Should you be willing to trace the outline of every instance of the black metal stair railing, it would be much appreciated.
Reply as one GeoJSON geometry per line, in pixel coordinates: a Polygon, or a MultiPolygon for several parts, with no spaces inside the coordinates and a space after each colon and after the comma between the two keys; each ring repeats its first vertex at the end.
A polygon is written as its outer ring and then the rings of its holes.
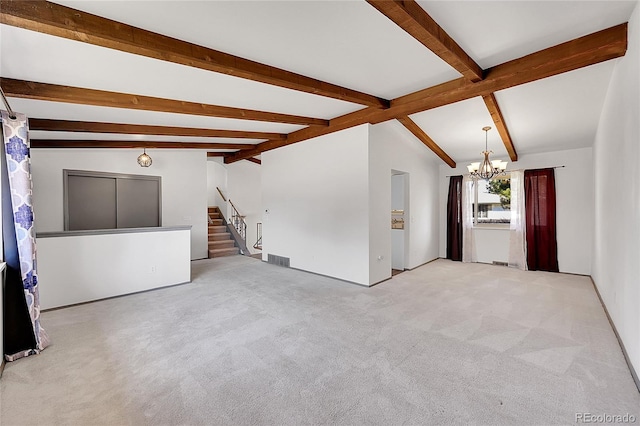
{"type": "Polygon", "coordinates": [[[232,208],[232,215],[229,219],[229,224],[233,226],[243,240],[246,242],[246,233],[247,225],[245,220],[245,216],[241,215],[235,206],[232,202],[231,199],[227,199],[218,186],[216,188],[218,192],[224,201],[229,203],[232,208]]]}
{"type": "Polygon", "coordinates": [[[258,222],[256,225],[256,232],[257,240],[255,244],[254,243],[253,248],[260,250],[262,250],[262,223],[258,222]]]}
{"type": "Polygon", "coordinates": [[[247,225],[245,220],[245,216],[240,215],[237,209],[229,198],[228,201],[232,208],[232,215],[229,220],[230,224],[234,227],[244,241],[246,241],[246,233],[247,225]]]}

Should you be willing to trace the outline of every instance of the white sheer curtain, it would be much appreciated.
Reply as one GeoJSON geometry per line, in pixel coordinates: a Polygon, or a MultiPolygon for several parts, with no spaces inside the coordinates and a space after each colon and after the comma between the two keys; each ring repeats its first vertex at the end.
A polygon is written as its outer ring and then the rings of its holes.
{"type": "Polygon", "coordinates": [[[526,231],[525,216],[524,176],[523,170],[510,171],[511,177],[510,185],[511,189],[511,210],[510,233],[509,256],[508,262],[510,267],[514,267],[523,270],[527,270],[526,258],[525,235],[526,231]]]}
{"type": "Polygon", "coordinates": [[[477,262],[473,223],[473,204],[475,199],[474,192],[474,182],[467,174],[463,178],[462,205],[463,237],[463,242],[462,247],[463,251],[462,262],[477,262]]]}

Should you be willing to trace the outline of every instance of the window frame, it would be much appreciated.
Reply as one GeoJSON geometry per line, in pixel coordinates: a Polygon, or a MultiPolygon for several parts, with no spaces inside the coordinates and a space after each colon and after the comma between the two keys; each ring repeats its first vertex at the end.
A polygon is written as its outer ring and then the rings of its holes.
{"type": "MultiPolygon", "coordinates": [[[[87,177],[113,179],[116,183],[116,196],[114,200],[116,211],[116,226],[112,228],[99,228],[102,229],[132,229],[129,227],[118,226],[118,211],[117,180],[124,180],[151,181],[157,184],[158,212],[157,218],[158,222],[157,227],[161,227],[163,223],[162,214],[162,177],[151,175],[141,175],[121,173],[83,170],[63,169],[63,227],[64,231],[70,231],[69,190],[69,177],[87,177]]],[[[155,227],[153,226],[143,226],[146,227],[155,227]]]]}
{"type": "Polygon", "coordinates": [[[501,230],[506,229],[510,229],[510,218],[508,223],[484,223],[478,222],[479,205],[478,201],[479,197],[479,187],[478,183],[480,180],[489,182],[495,178],[503,179],[508,178],[511,184],[511,173],[507,171],[505,176],[496,176],[490,179],[480,179],[474,180],[473,185],[473,193],[474,199],[472,205],[473,228],[484,229],[499,229],[501,230]]]}

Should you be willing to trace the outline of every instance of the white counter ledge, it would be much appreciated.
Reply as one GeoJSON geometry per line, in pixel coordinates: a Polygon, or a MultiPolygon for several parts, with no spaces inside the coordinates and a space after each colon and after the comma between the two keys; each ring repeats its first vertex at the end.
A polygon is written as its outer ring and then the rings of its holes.
{"type": "Polygon", "coordinates": [[[189,230],[193,227],[190,225],[183,225],[179,226],[159,227],[124,228],[114,229],[83,230],[50,232],[37,232],[36,238],[48,238],[57,237],[78,236],[95,235],[118,234],[131,233],[154,232],[163,232],[179,230],[189,230]]]}

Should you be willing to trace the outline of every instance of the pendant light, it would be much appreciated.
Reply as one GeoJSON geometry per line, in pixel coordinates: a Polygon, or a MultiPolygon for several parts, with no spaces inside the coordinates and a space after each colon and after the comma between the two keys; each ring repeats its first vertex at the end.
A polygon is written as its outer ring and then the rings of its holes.
{"type": "Polygon", "coordinates": [[[150,167],[152,163],[152,158],[147,154],[146,153],[146,148],[143,148],[143,152],[142,154],[138,156],[137,160],[138,164],[142,167],[150,167]]]}
{"type": "Polygon", "coordinates": [[[491,161],[489,157],[493,151],[488,151],[488,131],[491,130],[491,126],[486,126],[481,130],[485,131],[485,150],[481,153],[485,156],[482,162],[476,162],[472,163],[467,166],[470,176],[474,179],[481,179],[488,180],[499,175],[506,175],[507,161],[495,160],[491,161]]]}

